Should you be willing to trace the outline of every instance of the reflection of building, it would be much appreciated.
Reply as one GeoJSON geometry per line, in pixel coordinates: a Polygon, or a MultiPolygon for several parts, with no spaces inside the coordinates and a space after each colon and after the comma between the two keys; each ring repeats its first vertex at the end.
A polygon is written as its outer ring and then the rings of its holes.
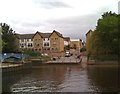
{"type": "Polygon", "coordinates": [[[19,37],[19,45],[20,49],[33,49],[33,42],[32,38],[34,34],[20,34],[19,37]]]}
{"type": "Polygon", "coordinates": [[[89,30],[86,34],[86,43],[87,53],[89,51],[90,45],[90,38],[92,34],[92,30],[89,30]]]}

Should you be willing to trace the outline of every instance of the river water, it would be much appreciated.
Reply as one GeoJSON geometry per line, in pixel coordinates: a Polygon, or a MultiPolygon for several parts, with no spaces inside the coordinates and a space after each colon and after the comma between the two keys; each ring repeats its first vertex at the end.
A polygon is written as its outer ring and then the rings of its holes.
{"type": "Polygon", "coordinates": [[[119,82],[118,78],[118,66],[116,65],[95,65],[87,66],[86,68],[82,68],[81,65],[72,65],[65,64],[67,65],[41,65],[38,67],[27,70],[20,71],[7,73],[3,73],[2,80],[3,80],[2,83],[3,92],[116,92],[119,90],[118,87],[119,86],[118,83],[119,82]]]}

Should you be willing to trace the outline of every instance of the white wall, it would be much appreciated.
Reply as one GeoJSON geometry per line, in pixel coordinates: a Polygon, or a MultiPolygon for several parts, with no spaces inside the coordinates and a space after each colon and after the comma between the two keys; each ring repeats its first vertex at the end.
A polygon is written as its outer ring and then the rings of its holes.
{"type": "Polygon", "coordinates": [[[43,41],[43,47],[50,47],[50,39],[48,38],[44,38],[43,41]],[[47,46],[44,46],[45,42],[46,44],[49,43],[49,46],[45,45],[47,46]]]}
{"type": "Polygon", "coordinates": [[[24,39],[24,40],[23,42],[20,38],[19,43],[20,41],[19,47],[21,48],[33,48],[33,41],[30,39],[24,39]],[[30,46],[28,46],[28,44],[32,44],[32,47],[30,46]],[[22,46],[23,43],[23,47],[22,46]]]}

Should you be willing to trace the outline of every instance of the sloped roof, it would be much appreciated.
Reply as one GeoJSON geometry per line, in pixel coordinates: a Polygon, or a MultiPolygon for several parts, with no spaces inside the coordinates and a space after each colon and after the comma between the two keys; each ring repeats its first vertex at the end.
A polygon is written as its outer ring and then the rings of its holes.
{"type": "Polygon", "coordinates": [[[16,38],[20,39],[20,34],[16,33],[14,34],[16,38]]]}
{"type": "Polygon", "coordinates": [[[88,33],[93,32],[91,29],[86,33],[87,36],[88,33]]]}
{"type": "Polygon", "coordinates": [[[42,33],[38,31],[33,35],[32,39],[33,37],[34,39],[34,37],[37,33],[43,38],[50,38],[48,37],[52,34],[50,33],[42,33]]]}
{"type": "Polygon", "coordinates": [[[20,34],[19,37],[21,39],[33,39],[31,38],[35,35],[33,34],[20,34]]]}
{"type": "Polygon", "coordinates": [[[61,34],[58,32],[54,30],[54,33],[55,31],[58,36],[63,38],[62,34],[61,34]]]}
{"type": "Polygon", "coordinates": [[[54,30],[53,31],[49,37],[55,32],[59,37],[63,38],[62,34],[54,30]]]}
{"type": "Polygon", "coordinates": [[[48,37],[52,34],[50,33],[40,33],[43,38],[50,38],[48,37]]]}
{"type": "Polygon", "coordinates": [[[64,41],[70,41],[70,37],[64,37],[64,41]]]}

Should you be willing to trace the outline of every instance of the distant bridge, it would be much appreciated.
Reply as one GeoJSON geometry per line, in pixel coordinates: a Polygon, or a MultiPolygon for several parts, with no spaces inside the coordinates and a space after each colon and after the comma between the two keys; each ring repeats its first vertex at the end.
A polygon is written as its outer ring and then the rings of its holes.
{"type": "Polygon", "coordinates": [[[23,54],[9,53],[2,53],[4,54],[0,54],[1,59],[0,57],[0,59],[3,60],[8,58],[12,58],[21,59],[25,58],[25,55],[23,54]]]}

